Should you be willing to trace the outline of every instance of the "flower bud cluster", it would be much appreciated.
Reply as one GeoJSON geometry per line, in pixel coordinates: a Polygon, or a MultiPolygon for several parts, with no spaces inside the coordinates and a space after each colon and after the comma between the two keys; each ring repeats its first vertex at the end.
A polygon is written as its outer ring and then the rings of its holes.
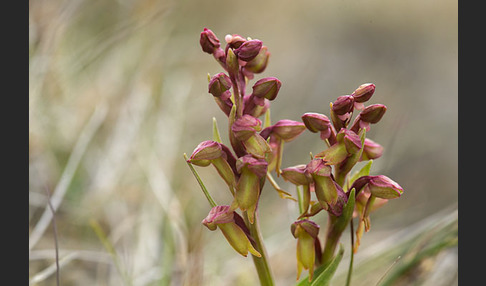
{"type": "Polygon", "coordinates": [[[217,206],[213,208],[208,216],[203,222],[209,229],[214,230],[219,227],[233,248],[245,257],[248,251],[254,255],[259,256],[260,254],[251,243],[253,239],[248,231],[244,219],[251,225],[255,222],[258,204],[262,189],[268,172],[276,169],[279,175],[284,142],[290,142],[306,130],[304,123],[291,120],[281,120],[272,126],[269,120],[264,128],[259,118],[269,110],[271,101],[275,100],[281,87],[281,83],[276,77],[266,77],[258,80],[252,85],[250,93],[246,89],[247,83],[266,69],[270,54],[267,47],[259,40],[246,38],[236,34],[228,35],[224,38],[225,48],[221,47],[221,42],[210,29],[204,28],[200,36],[200,44],[203,51],[214,56],[217,62],[223,67],[224,71],[209,77],[208,91],[213,97],[218,106],[228,118],[229,130],[229,139],[233,152],[223,143],[209,140],[201,143],[196,147],[188,160],[191,164],[203,167],[212,165],[227,185],[233,196],[233,202],[228,206],[217,206]],[[244,213],[242,220],[240,215],[235,212],[239,209],[244,213]],[[239,219],[244,223],[236,223],[239,219]]]}
{"type": "Polygon", "coordinates": [[[194,150],[187,162],[202,167],[212,165],[229,188],[233,201],[228,205],[214,206],[202,223],[211,230],[220,229],[232,247],[244,257],[248,252],[260,258],[264,252],[259,249],[249,230],[257,219],[257,211],[263,187],[268,177],[274,187],[279,191],[270,173],[274,173],[297,187],[300,214],[291,226],[291,233],[297,240],[297,266],[298,278],[303,268],[309,271],[309,281],[313,276],[315,266],[329,262],[341,234],[353,216],[359,216],[356,250],[363,232],[369,230],[369,213],[389,200],[402,196],[403,188],[391,179],[383,175],[373,176],[364,171],[352,177],[348,175],[357,162],[375,160],[383,155],[383,147],[365,136],[371,125],[380,122],[386,111],[386,106],[381,104],[365,105],[375,92],[375,85],[371,83],[361,84],[352,94],[339,96],[330,106],[330,116],[313,112],[304,113],[301,117],[302,122],[286,119],[282,119],[271,125],[269,115],[270,103],[277,98],[282,84],[276,77],[261,78],[252,85],[250,93],[245,86],[267,67],[270,53],[260,40],[242,37],[236,34],[226,35],[224,39],[226,46],[221,48],[221,42],[211,30],[204,28],[200,36],[200,45],[204,52],[212,55],[225,71],[209,77],[208,91],[228,119],[229,140],[232,150],[221,142],[208,140],[200,143],[194,150]],[[300,136],[306,129],[313,133],[319,133],[319,138],[326,143],[327,148],[310,159],[307,163],[281,169],[284,145],[300,136]],[[324,250],[318,238],[319,226],[310,219],[324,210],[330,217],[324,250]],[[258,118],[265,115],[265,124],[258,118]],[[237,210],[243,211],[243,216],[238,215],[237,210]]]}

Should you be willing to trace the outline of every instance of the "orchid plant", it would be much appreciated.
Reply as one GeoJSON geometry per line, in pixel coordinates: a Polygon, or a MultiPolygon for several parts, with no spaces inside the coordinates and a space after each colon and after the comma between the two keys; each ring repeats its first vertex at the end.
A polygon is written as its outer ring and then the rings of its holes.
{"type": "MultiPolygon", "coordinates": [[[[251,92],[247,92],[248,83],[265,70],[268,64],[270,53],[260,40],[248,38],[235,34],[225,36],[226,45],[223,50],[220,41],[210,29],[204,28],[200,35],[200,44],[203,51],[213,56],[225,71],[208,77],[208,91],[228,118],[229,147],[222,142],[216,122],[213,118],[213,139],[202,142],[197,146],[189,158],[184,154],[187,162],[212,207],[207,217],[201,221],[211,231],[219,229],[232,247],[243,256],[252,255],[261,285],[274,285],[274,279],[259,227],[259,202],[264,184],[268,180],[281,198],[293,200],[298,206],[299,212],[294,223],[290,224],[290,233],[297,241],[296,248],[297,282],[303,270],[308,270],[308,278],[300,280],[299,285],[326,285],[331,279],[343,255],[343,246],[337,249],[342,233],[350,225],[353,247],[351,254],[357,253],[363,233],[370,230],[370,213],[390,200],[402,196],[403,188],[385,175],[370,175],[372,161],[382,156],[383,147],[365,136],[372,126],[379,122],[387,110],[386,106],[381,104],[366,105],[376,90],[373,83],[362,84],[349,95],[340,96],[330,104],[329,117],[323,114],[311,112],[301,115],[302,122],[285,119],[270,124],[270,102],[276,99],[282,84],[276,77],[261,78],[252,85],[251,92]],[[284,150],[284,144],[294,140],[306,130],[317,133],[327,148],[301,164],[285,168],[281,167],[284,150]],[[233,200],[220,205],[215,202],[199,176],[193,165],[202,167],[213,165],[232,195],[233,200]],[[320,226],[313,220],[325,213],[328,218],[324,244],[319,239],[320,226]],[[296,186],[296,196],[282,189],[277,183],[272,174],[280,177],[296,186]],[[351,172],[358,162],[367,162],[359,171],[351,172]],[[359,222],[354,235],[353,218],[359,222]]],[[[351,259],[347,284],[351,283],[352,259],[351,259]]]]}

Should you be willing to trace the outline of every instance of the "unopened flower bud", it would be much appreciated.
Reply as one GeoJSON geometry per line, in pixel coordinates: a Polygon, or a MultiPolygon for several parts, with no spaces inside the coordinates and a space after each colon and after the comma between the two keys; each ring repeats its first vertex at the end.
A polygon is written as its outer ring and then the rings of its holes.
{"type": "Polygon", "coordinates": [[[227,184],[232,194],[236,185],[236,179],[234,171],[235,171],[236,167],[231,165],[236,164],[231,160],[234,160],[233,156],[229,153],[229,149],[224,145],[215,141],[203,141],[196,147],[188,161],[192,164],[204,167],[212,164],[215,168],[219,174],[227,184]]]}
{"type": "Polygon", "coordinates": [[[397,183],[388,177],[383,175],[376,176],[363,176],[359,178],[352,184],[351,188],[355,188],[357,195],[361,190],[364,192],[368,192],[372,195],[378,198],[387,199],[392,199],[400,197],[403,192],[403,188],[397,183]]]}
{"type": "Polygon", "coordinates": [[[262,48],[262,42],[259,40],[250,40],[242,43],[238,48],[233,51],[237,55],[238,59],[242,60],[246,62],[250,61],[256,57],[259,53],[261,48],[262,48]]]}
{"type": "Polygon", "coordinates": [[[359,115],[361,120],[370,123],[374,124],[380,121],[381,117],[382,118],[386,111],[386,106],[382,104],[374,104],[366,107],[359,115]]]}
{"type": "Polygon", "coordinates": [[[261,120],[245,113],[244,115],[236,120],[233,124],[231,128],[232,131],[237,140],[239,140],[243,145],[247,153],[249,153],[259,158],[264,158],[267,153],[271,152],[270,146],[268,145],[267,141],[258,134],[256,132],[261,130],[261,120]]]}
{"type": "Polygon", "coordinates": [[[306,173],[310,175],[314,181],[315,189],[315,193],[318,199],[319,203],[324,206],[326,204],[333,205],[337,203],[338,197],[338,192],[336,186],[332,177],[331,176],[332,169],[324,160],[320,159],[314,159],[306,165],[306,173]]]}
{"type": "Polygon", "coordinates": [[[213,231],[218,227],[219,227],[226,239],[235,250],[243,256],[246,257],[248,252],[257,257],[261,257],[261,254],[253,247],[247,234],[249,231],[245,225],[242,218],[238,214],[231,210],[230,206],[217,206],[212,208],[209,214],[202,222],[209,229],[213,231]]]}
{"type": "Polygon", "coordinates": [[[346,149],[349,154],[354,154],[360,150],[362,146],[360,137],[354,132],[346,129],[341,129],[344,133],[345,134],[343,139],[346,149]]]}
{"type": "Polygon", "coordinates": [[[372,195],[378,198],[387,199],[392,199],[400,197],[403,192],[403,188],[397,183],[388,177],[383,175],[376,176],[370,176],[370,180],[367,187],[372,195]]]}
{"type": "Polygon", "coordinates": [[[201,46],[203,51],[210,54],[213,54],[214,50],[218,49],[220,46],[220,42],[218,38],[216,36],[210,29],[204,28],[203,32],[201,32],[200,37],[200,44],[201,46]]]}
{"type": "Polygon", "coordinates": [[[330,127],[330,122],[329,118],[325,115],[317,113],[312,113],[308,112],[310,113],[306,113],[301,117],[307,129],[312,132],[315,133],[328,130],[330,127]]]}
{"type": "Polygon", "coordinates": [[[190,163],[199,166],[207,166],[212,162],[210,161],[218,158],[222,156],[222,149],[219,143],[214,141],[203,141],[196,147],[189,159],[190,163]]]}
{"type": "Polygon", "coordinates": [[[260,119],[257,118],[247,114],[246,114],[236,120],[231,127],[231,128],[237,139],[243,141],[248,139],[256,133],[256,132],[261,130],[262,123],[260,119]]]}
{"type": "Polygon", "coordinates": [[[246,64],[243,69],[252,73],[261,73],[266,69],[270,55],[266,46],[262,46],[257,56],[246,64]]]}
{"type": "Polygon", "coordinates": [[[265,98],[269,100],[274,100],[276,97],[281,86],[281,82],[276,78],[272,77],[269,77],[258,80],[253,86],[253,90],[252,95],[257,97],[260,98],[265,98]]]}
{"type": "Polygon", "coordinates": [[[361,155],[360,161],[374,160],[382,156],[384,148],[379,144],[371,140],[372,139],[365,138],[362,156],[361,155]]]}
{"type": "Polygon", "coordinates": [[[350,129],[356,133],[358,133],[360,129],[366,129],[367,131],[370,129],[369,125],[374,124],[380,121],[387,109],[385,105],[379,104],[374,104],[366,107],[361,112],[355,119],[350,129]]]}
{"type": "Polygon", "coordinates": [[[294,222],[291,226],[291,233],[297,240],[296,257],[297,255],[297,280],[299,279],[303,268],[309,271],[309,281],[311,281],[313,277],[315,261],[316,261],[316,246],[320,247],[320,243],[318,237],[319,229],[319,225],[309,220],[305,219],[294,222]]]}
{"type": "Polygon", "coordinates": [[[286,168],[281,170],[281,174],[284,179],[296,185],[306,185],[310,183],[311,182],[311,178],[305,173],[306,167],[307,166],[303,164],[295,166],[286,168]]]}
{"type": "Polygon", "coordinates": [[[374,93],[375,89],[375,85],[372,83],[366,83],[361,85],[350,95],[353,96],[355,102],[362,103],[367,101],[371,98],[374,93]]]}
{"type": "Polygon", "coordinates": [[[226,74],[221,72],[211,77],[208,87],[208,92],[212,94],[215,97],[221,98],[221,100],[225,100],[229,98],[230,98],[231,94],[229,90],[232,86],[231,80],[226,74]]]}
{"type": "Polygon", "coordinates": [[[354,101],[353,97],[349,95],[342,95],[344,96],[339,96],[336,100],[332,105],[332,109],[335,114],[339,115],[343,115],[352,111],[354,104],[353,106],[354,101]]]}
{"type": "Polygon", "coordinates": [[[277,136],[286,142],[289,142],[293,140],[298,137],[301,133],[305,131],[305,125],[301,122],[285,119],[281,120],[279,120],[275,125],[271,126],[271,133],[277,136]]]}

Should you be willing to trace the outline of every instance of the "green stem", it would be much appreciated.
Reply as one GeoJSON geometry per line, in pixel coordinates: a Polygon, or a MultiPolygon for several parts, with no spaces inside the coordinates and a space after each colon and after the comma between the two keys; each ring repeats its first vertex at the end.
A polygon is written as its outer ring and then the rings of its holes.
{"type": "Polygon", "coordinates": [[[337,217],[331,214],[329,214],[328,221],[328,226],[326,236],[326,240],[325,245],[321,259],[321,263],[322,265],[326,265],[332,261],[337,246],[342,232],[341,230],[336,229],[336,223],[337,217]]]}
{"type": "Polygon", "coordinates": [[[252,255],[253,261],[257,271],[261,286],[271,286],[275,285],[272,273],[268,261],[268,255],[264,246],[263,241],[259,227],[258,211],[256,212],[253,224],[249,223],[248,216],[245,210],[243,216],[248,227],[249,227],[250,233],[255,242],[254,246],[257,250],[263,257],[257,257],[252,255]]]}
{"type": "Polygon", "coordinates": [[[351,241],[351,245],[350,262],[347,277],[346,284],[344,285],[348,286],[350,285],[352,274],[354,258],[354,253],[353,249],[354,245],[354,228],[353,221],[351,218],[350,223],[350,227],[351,241]]]}

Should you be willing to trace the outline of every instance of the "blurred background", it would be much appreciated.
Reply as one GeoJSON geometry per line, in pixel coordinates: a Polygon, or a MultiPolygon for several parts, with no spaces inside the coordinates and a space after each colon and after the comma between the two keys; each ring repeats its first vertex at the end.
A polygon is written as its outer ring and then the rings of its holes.
{"type": "MultiPolygon", "coordinates": [[[[224,44],[225,34],[237,34],[262,40],[272,54],[267,69],[254,80],[272,75],[282,81],[282,88],[271,110],[272,122],[282,119],[299,120],[304,112],[317,112],[329,115],[329,103],[341,95],[350,94],[362,83],[373,82],[377,89],[369,103],[383,103],[389,108],[380,123],[373,127],[367,136],[385,147],[384,155],[373,163],[371,173],[388,175],[404,188],[404,196],[391,201],[371,215],[371,231],[364,235],[361,247],[355,258],[352,285],[375,285],[380,281],[389,285],[457,285],[458,103],[458,32],[457,1],[309,1],[232,1],[78,0],[31,0],[29,4],[29,274],[31,285],[56,285],[56,242],[61,285],[259,285],[251,258],[238,255],[227,243],[220,232],[211,232],[200,223],[211,209],[183,157],[184,152],[190,155],[199,142],[212,139],[212,118],[216,117],[224,141],[228,146],[226,118],[207,91],[207,75],[223,71],[211,56],[200,50],[199,36],[204,27],[212,29],[224,44]]],[[[295,242],[289,227],[299,214],[294,202],[281,199],[267,182],[263,191],[260,206],[261,226],[277,285],[294,285],[296,276],[295,242]]],[[[308,162],[309,152],[317,153],[325,147],[316,134],[307,132],[286,145],[282,167],[308,162]]],[[[228,204],[232,198],[214,168],[196,168],[217,203],[228,204]]],[[[331,285],[344,285],[349,261],[350,234],[346,231],[342,238],[346,252],[331,285]]],[[[288,183],[277,177],[278,184],[293,195],[296,190],[288,183]]],[[[322,215],[315,218],[324,235],[326,217],[322,215]]]]}

